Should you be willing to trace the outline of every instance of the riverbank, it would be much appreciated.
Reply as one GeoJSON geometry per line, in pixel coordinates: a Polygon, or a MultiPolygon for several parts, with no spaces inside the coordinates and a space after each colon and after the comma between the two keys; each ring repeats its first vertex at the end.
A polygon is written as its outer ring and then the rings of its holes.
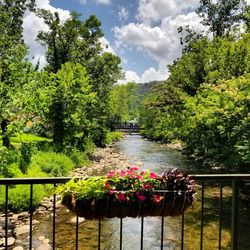
{"type": "Polygon", "coordinates": [[[111,145],[109,145],[105,148],[97,148],[91,157],[92,164],[89,165],[91,166],[86,167],[82,167],[74,169],[71,173],[71,176],[91,176],[95,175],[96,176],[106,174],[109,170],[124,169],[130,167],[134,165],[141,167],[143,163],[138,161],[134,163],[129,160],[127,156],[123,153],[118,153],[114,148],[111,143],[111,145]]]}
{"type": "MultiPolygon", "coordinates": [[[[97,148],[91,157],[92,163],[89,167],[82,166],[84,167],[74,169],[70,174],[70,176],[84,176],[101,175],[106,173],[112,169],[121,169],[130,167],[135,164],[138,166],[142,166],[142,162],[131,163],[125,154],[116,152],[112,145],[110,145],[105,148],[97,148]]],[[[18,213],[8,212],[8,248],[14,250],[23,250],[28,247],[29,229],[30,225],[29,216],[29,212],[24,212],[18,213]]],[[[46,197],[39,205],[34,213],[34,216],[39,215],[39,217],[48,217],[48,218],[53,216],[53,197],[46,197]]],[[[50,240],[43,235],[39,235],[34,241],[33,246],[35,250],[49,250],[53,248],[50,245],[50,240]]],[[[0,212],[0,250],[5,249],[5,214],[0,212]]],[[[38,220],[34,219],[32,223],[33,230],[39,227],[42,222],[38,220]]],[[[59,209],[61,206],[60,202],[56,202],[56,209],[59,209]]],[[[74,224],[75,222],[75,217],[71,218],[71,223],[74,224]]]]}

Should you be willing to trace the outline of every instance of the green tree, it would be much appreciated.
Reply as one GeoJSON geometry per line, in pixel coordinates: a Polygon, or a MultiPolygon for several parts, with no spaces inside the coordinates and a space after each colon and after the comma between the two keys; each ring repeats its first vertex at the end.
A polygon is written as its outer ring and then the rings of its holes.
{"type": "MultiPolygon", "coordinates": [[[[101,25],[100,21],[94,16],[90,16],[87,20],[81,21],[78,14],[74,12],[71,15],[69,19],[62,23],[57,13],[52,13],[46,10],[41,10],[37,13],[42,17],[49,28],[49,32],[39,32],[38,39],[47,49],[46,53],[48,64],[46,70],[56,73],[61,68],[64,63],[69,62],[78,63],[85,67],[89,76],[89,82],[93,87],[93,91],[97,93],[98,101],[95,106],[89,107],[89,114],[93,114],[91,119],[95,126],[90,130],[86,129],[97,145],[101,145],[105,135],[105,129],[107,126],[107,121],[109,114],[108,97],[113,85],[121,76],[120,59],[116,56],[112,54],[103,52],[99,40],[103,35],[100,27],[101,25]]],[[[63,135],[63,110],[60,98],[56,97],[51,108],[51,117],[54,117],[54,140],[59,140],[58,142],[54,141],[57,145],[62,144],[62,139],[59,135],[63,135]]],[[[61,96],[59,92],[57,96],[61,96]]]]}
{"type": "Polygon", "coordinates": [[[137,84],[132,82],[122,85],[115,85],[110,93],[110,103],[109,103],[111,110],[111,126],[116,123],[123,122],[127,122],[134,119],[138,120],[139,119],[139,115],[141,103],[141,97],[138,92],[139,89],[137,84]]]}
{"type": "Polygon", "coordinates": [[[215,37],[220,37],[229,32],[234,28],[238,26],[243,19],[243,15],[245,8],[246,4],[246,0],[220,0],[216,1],[208,0],[200,0],[200,5],[197,10],[197,12],[202,19],[202,25],[209,26],[209,30],[212,32],[215,37]]]}
{"type": "Polygon", "coordinates": [[[1,99],[0,108],[1,109],[0,116],[1,129],[2,135],[3,145],[7,147],[10,146],[8,126],[14,116],[21,107],[19,102],[23,99],[16,99],[21,96],[22,88],[26,80],[25,76],[30,70],[30,64],[26,61],[24,59],[27,54],[27,49],[22,38],[23,26],[22,28],[24,14],[27,9],[33,10],[35,1],[33,0],[28,1],[24,0],[4,0],[0,2],[0,30],[1,34],[0,41],[0,83],[1,87],[0,92],[1,99]]]}

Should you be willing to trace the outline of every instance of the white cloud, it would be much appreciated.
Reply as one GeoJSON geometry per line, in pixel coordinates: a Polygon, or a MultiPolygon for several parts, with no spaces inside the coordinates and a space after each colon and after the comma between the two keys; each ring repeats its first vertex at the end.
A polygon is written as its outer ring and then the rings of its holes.
{"type": "Polygon", "coordinates": [[[87,0],[78,0],[80,4],[85,5],[87,4],[87,0]]]}
{"type": "Polygon", "coordinates": [[[130,82],[140,83],[144,83],[154,81],[163,81],[167,79],[169,75],[168,72],[167,68],[165,63],[160,63],[159,65],[159,69],[154,69],[156,68],[151,67],[145,70],[141,76],[139,76],[135,71],[127,70],[129,71],[124,71],[124,79],[118,81],[118,84],[124,84],[130,82]]]}
{"type": "Polygon", "coordinates": [[[104,37],[101,37],[99,40],[101,44],[101,46],[104,52],[108,52],[116,55],[115,51],[114,50],[111,46],[109,41],[104,37]]]}
{"type": "Polygon", "coordinates": [[[150,68],[145,70],[141,77],[141,82],[146,83],[144,82],[157,81],[162,81],[167,79],[169,75],[167,67],[165,63],[163,62],[159,64],[159,68],[157,71],[155,68],[151,67],[150,68]]]}
{"type": "Polygon", "coordinates": [[[111,3],[111,0],[95,0],[97,3],[107,5],[111,3]]]}
{"type": "Polygon", "coordinates": [[[124,7],[120,7],[118,14],[118,17],[120,21],[126,21],[128,19],[129,15],[129,11],[124,7]]]}
{"type": "MultiPolygon", "coordinates": [[[[95,0],[96,3],[99,4],[107,5],[111,3],[111,0],[95,0]]],[[[89,2],[86,0],[78,0],[79,3],[83,5],[85,5],[89,2]]]]}
{"type": "Polygon", "coordinates": [[[167,63],[172,63],[173,60],[180,55],[181,51],[181,46],[179,40],[179,35],[176,29],[180,26],[184,26],[189,24],[194,27],[198,31],[202,30],[203,27],[200,23],[200,19],[196,13],[193,12],[186,15],[179,15],[174,18],[170,17],[163,19],[161,25],[153,27],[147,24],[143,23],[130,23],[121,27],[115,27],[113,30],[115,36],[117,40],[116,45],[120,47],[126,48],[126,46],[131,46],[142,52],[147,54],[154,59],[159,63],[163,61],[167,63]]]}
{"type": "MultiPolygon", "coordinates": [[[[46,63],[45,55],[45,51],[44,47],[39,44],[36,40],[37,35],[40,30],[45,31],[49,30],[48,29],[47,25],[44,23],[42,19],[38,17],[33,13],[27,12],[27,13],[24,18],[23,22],[23,26],[24,30],[23,35],[25,43],[29,46],[30,52],[31,61],[36,64],[39,60],[40,62],[40,66],[43,67],[46,63]]],[[[61,20],[65,20],[70,16],[70,12],[69,11],[56,8],[50,5],[50,1],[48,0],[38,0],[36,3],[37,7],[50,10],[52,12],[58,12],[61,19],[61,20]]]]}
{"type": "Polygon", "coordinates": [[[164,18],[168,17],[172,17],[194,10],[198,6],[199,2],[199,0],[187,0],[189,1],[183,0],[139,0],[139,6],[137,15],[137,19],[143,22],[149,23],[154,22],[160,21],[164,18]]]}
{"type": "Polygon", "coordinates": [[[137,83],[141,82],[141,80],[139,76],[138,76],[136,72],[128,70],[129,71],[125,71],[123,72],[124,74],[124,79],[119,80],[118,83],[119,84],[125,84],[129,82],[133,82],[137,83]]]}

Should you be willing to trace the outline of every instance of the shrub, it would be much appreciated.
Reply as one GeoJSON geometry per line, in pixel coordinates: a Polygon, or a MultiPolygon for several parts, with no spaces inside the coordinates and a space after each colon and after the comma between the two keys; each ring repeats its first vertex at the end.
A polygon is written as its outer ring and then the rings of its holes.
{"type": "Polygon", "coordinates": [[[4,146],[0,146],[0,175],[2,175],[4,177],[12,177],[11,174],[8,169],[11,164],[19,161],[19,156],[17,150],[13,149],[8,149],[8,148],[4,146]]]}
{"type": "Polygon", "coordinates": [[[75,164],[78,167],[85,166],[90,164],[90,160],[86,152],[83,152],[75,148],[72,148],[67,154],[70,158],[75,164]]]}
{"type": "Polygon", "coordinates": [[[121,140],[123,136],[123,133],[119,132],[115,132],[115,131],[113,132],[108,132],[105,137],[104,141],[105,145],[107,145],[113,142],[114,141],[121,140]]]}
{"type": "Polygon", "coordinates": [[[46,173],[50,176],[63,176],[67,175],[68,172],[74,168],[74,164],[72,160],[67,156],[66,155],[52,152],[37,152],[39,153],[32,157],[30,167],[32,168],[36,166],[40,167],[41,170],[46,173]]]}
{"type": "MultiPolygon", "coordinates": [[[[12,211],[17,212],[23,211],[29,209],[30,201],[30,185],[13,185],[9,187],[9,192],[8,196],[9,198],[8,203],[9,207],[12,211]]],[[[42,172],[42,170],[37,166],[32,166],[27,170],[27,174],[23,174],[19,168],[17,163],[14,163],[9,166],[9,170],[13,177],[25,178],[30,177],[46,177],[47,175],[46,173],[42,172]]],[[[35,208],[43,198],[45,196],[49,194],[52,187],[51,185],[34,185],[33,190],[33,192],[32,207],[35,208]]],[[[5,202],[5,188],[4,186],[0,186],[0,206],[4,208],[5,202]]]]}
{"type": "Polygon", "coordinates": [[[35,155],[33,154],[37,153],[37,148],[35,144],[30,143],[26,143],[21,145],[20,150],[21,156],[19,166],[22,172],[25,173],[26,173],[28,165],[30,164],[32,155],[35,155]]]}

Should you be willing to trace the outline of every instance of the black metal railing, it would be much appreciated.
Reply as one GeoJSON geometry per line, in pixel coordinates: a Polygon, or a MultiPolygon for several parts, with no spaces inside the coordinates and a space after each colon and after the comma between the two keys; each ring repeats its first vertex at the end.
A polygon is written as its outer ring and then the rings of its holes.
{"type": "Polygon", "coordinates": [[[142,129],[139,124],[125,123],[121,123],[123,124],[116,124],[114,127],[115,130],[118,131],[122,132],[135,133],[139,133],[142,129]]]}
{"type": "MultiPolygon", "coordinates": [[[[218,225],[219,229],[218,242],[218,249],[222,249],[222,225],[223,203],[223,189],[230,184],[232,194],[231,195],[231,250],[238,250],[239,248],[238,240],[239,236],[239,193],[240,187],[243,183],[250,182],[250,174],[238,174],[234,175],[230,174],[223,174],[219,175],[194,175],[191,177],[199,183],[200,202],[196,204],[201,205],[200,212],[200,231],[199,248],[200,250],[204,249],[204,222],[205,200],[205,192],[207,185],[211,182],[219,184],[219,200],[218,225]]],[[[33,235],[32,229],[33,211],[32,207],[33,195],[33,186],[40,184],[52,184],[55,186],[58,184],[67,182],[72,178],[68,177],[60,177],[58,178],[24,178],[20,179],[14,178],[10,178],[0,179],[0,186],[5,186],[5,204],[4,211],[5,217],[5,224],[4,228],[5,232],[5,249],[8,249],[8,231],[9,189],[10,185],[30,185],[30,193],[29,202],[30,206],[29,211],[29,223],[30,227],[29,236],[29,249],[32,249],[32,241],[33,235]]],[[[56,250],[56,236],[55,232],[56,226],[56,195],[53,196],[52,237],[52,248],[56,250]]],[[[184,240],[185,234],[185,214],[183,214],[181,218],[181,231],[180,248],[185,250],[185,244],[184,240]]],[[[165,221],[163,216],[161,222],[160,249],[164,249],[164,235],[168,233],[164,231],[164,225],[165,221]]],[[[119,235],[119,249],[123,249],[123,218],[120,219],[119,235]]],[[[140,244],[140,249],[143,249],[144,238],[144,219],[142,216],[141,221],[140,244]]],[[[79,223],[78,216],[76,220],[75,241],[75,249],[78,249],[78,243],[79,223]]],[[[99,219],[98,226],[98,249],[101,249],[101,231],[102,224],[99,219]]]]}

